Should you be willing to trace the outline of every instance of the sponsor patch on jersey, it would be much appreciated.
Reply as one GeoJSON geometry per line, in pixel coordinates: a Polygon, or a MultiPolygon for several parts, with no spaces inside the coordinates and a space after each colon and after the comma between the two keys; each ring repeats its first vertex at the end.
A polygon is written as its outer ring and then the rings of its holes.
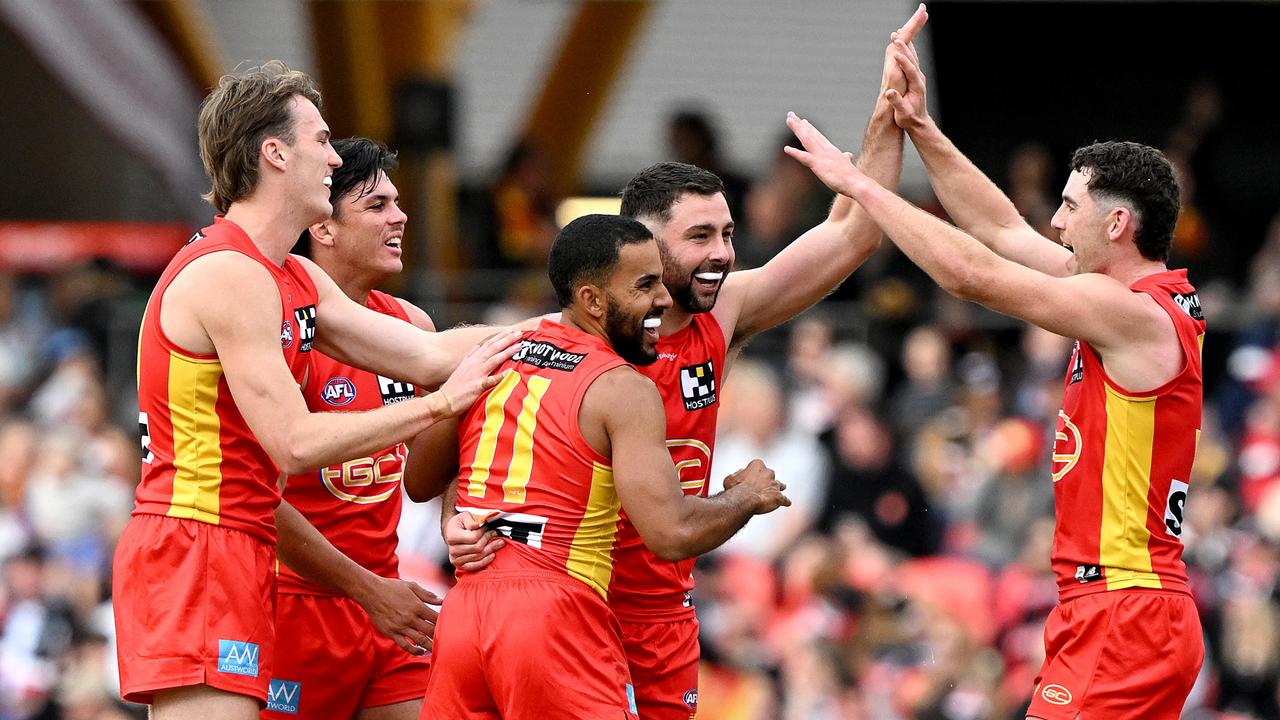
{"type": "Polygon", "coordinates": [[[339,407],[350,404],[355,398],[357,390],[354,384],[350,379],[343,377],[330,378],[321,393],[321,397],[324,402],[332,406],[339,407]]]}
{"type": "Polygon", "coordinates": [[[299,329],[300,343],[299,352],[311,352],[316,330],[316,307],[314,304],[294,309],[294,317],[299,329]]]}
{"type": "Polygon", "coordinates": [[[682,698],[684,703],[688,706],[691,711],[696,711],[698,700],[698,691],[696,687],[688,690],[684,693],[682,698]]]}
{"type": "Polygon", "coordinates": [[[1050,684],[1043,687],[1041,691],[1041,695],[1045,701],[1057,705],[1068,705],[1072,700],[1072,695],[1069,690],[1062,686],[1057,684],[1050,684]]]}
{"type": "Polygon", "coordinates": [[[409,383],[390,379],[379,375],[377,377],[380,393],[384,406],[401,402],[413,398],[416,393],[415,386],[409,383]]]}
{"type": "Polygon", "coordinates": [[[585,359],[586,354],[570,352],[544,341],[522,340],[520,348],[513,357],[513,361],[527,364],[540,368],[571,372],[585,359]]]}
{"type": "Polygon", "coordinates": [[[636,704],[634,686],[628,682],[625,687],[629,710],[634,715],[638,715],[638,709],[636,704]]]}
{"type": "Polygon", "coordinates": [[[1075,343],[1072,355],[1070,380],[1068,384],[1074,384],[1082,381],[1084,370],[1082,350],[1078,339],[1075,343]]]}
{"type": "Polygon", "coordinates": [[[1189,316],[1195,320],[1202,321],[1204,318],[1199,298],[1196,292],[1182,294],[1178,293],[1171,293],[1171,297],[1180,308],[1189,316]]]}
{"type": "Polygon", "coordinates": [[[219,672],[257,677],[259,670],[259,645],[248,642],[220,639],[219,644],[218,667],[219,672]]]}
{"type": "Polygon", "coordinates": [[[1096,565],[1078,565],[1075,575],[1076,580],[1081,584],[1085,584],[1102,579],[1102,570],[1100,566],[1096,565]]]}
{"type": "Polygon", "coordinates": [[[1184,511],[1189,487],[1188,483],[1173,479],[1171,483],[1167,501],[1164,522],[1168,534],[1180,539],[1183,531],[1184,511]]]}
{"type": "Polygon", "coordinates": [[[299,709],[301,683],[297,682],[272,678],[270,681],[266,709],[272,711],[290,714],[297,714],[299,709]]]}
{"type": "Polygon", "coordinates": [[[709,358],[706,362],[696,365],[682,367],[680,371],[680,381],[682,396],[686,410],[692,411],[701,409],[717,403],[717,391],[713,363],[709,358]]]}
{"type": "Polygon", "coordinates": [[[282,348],[289,348],[292,344],[294,340],[294,335],[292,323],[291,321],[286,319],[282,324],[280,339],[282,348]]]}
{"type": "Polygon", "coordinates": [[[200,230],[197,230],[183,245],[189,245],[207,236],[200,230]]]}

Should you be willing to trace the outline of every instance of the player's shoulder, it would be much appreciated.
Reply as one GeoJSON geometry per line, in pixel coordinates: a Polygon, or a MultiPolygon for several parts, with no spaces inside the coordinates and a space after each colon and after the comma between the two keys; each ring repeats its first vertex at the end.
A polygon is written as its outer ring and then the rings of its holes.
{"type": "Polygon", "coordinates": [[[645,407],[646,401],[650,400],[660,406],[661,400],[655,383],[632,366],[626,363],[603,371],[592,383],[583,402],[603,403],[603,407],[613,410],[629,411],[645,407]]]}
{"type": "Polygon", "coordinates": [[[437,329],[431,317],[422,309],[413,303],[401,298],[389,295],[386,297],[400,308],[408,322],[421,329],[426,331],[433,332],[437,329]]]}
{"type": "Polygon", "coordinates": [[[234,297],[242,288],[250,288],[257,284],[274,284],[269,271],[262,263],[244,253],[231,248],[216,249],[193,258],[173,276],[173,284],[178,285],[196,282],[209,292],[217,292],[217,287],[228,286],[227,297],[234,297]]]}

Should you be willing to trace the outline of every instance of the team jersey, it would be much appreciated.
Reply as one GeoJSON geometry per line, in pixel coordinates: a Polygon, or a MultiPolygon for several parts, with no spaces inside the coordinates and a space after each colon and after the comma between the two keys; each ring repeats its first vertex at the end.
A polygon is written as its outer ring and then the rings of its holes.
{"type": "Polygon", "coordinates": [[[508,570],[521,568],[567,573],[606,598],[611,577],[620,506],[609,460],[586,443],[577,421],[584,393],[602,373],[626,364],[603,340],[574,328],[544,320],[537,330],[525,333],[516,355],[501,367],[515,370],[473,405],[459,427],[460,467],[456,509],[487,517],[487,524],[511,539],[502,565],[508,570]]]}
{"type": "Polygon", "coordinates": [[[163,295],[177,274],[196,258],[218,251],[239,252],[257,261],[270,272],[278,289],[282,306],[280,346],[295,381],[303,385],[316,327],[317,289],[303,266],[290,255],[282,267],[267,259],[241,228],[219,216],[214,224],[199,231],[172,259],[151,295],[142,321],[138,357],[139,420],[142,445],[142,479],[136,491],[135,515],[150,514],[189,519],[238,529],[269,543],[275,543],[274,511],[280,499],[278,484],[279,470],[248,427],[232,398],[218,356],[187,352],[174,344],[161,329],[160,314],[163,295]]]}
{"type": "Polygon", "coordinates": [[[1200,429],[1202,404],[1201,346],[1206,328],[1198,297],[1184,270],[1157,273],[1135,282],[1130,289],[1150,295],[1172,319],[1185,360],[1181,371],[1161,387],[1141,393],[1128,392],[1108,376],[1095,349],[1077,340],[1066,376],[1063,404],[1058,416],[1053,462],[1056,526],[1052,560],[1062,600],[1094,592],[1134,588],[1157,588],[1189,593],[1182,553],[1183,512],[1200,429]]]}
{"type": "MultiPolygon", "coordinates": [[[[719,390],[725,367],[726,344],[722,329],[711,312],[692,315],[692,322],[681,331],[659,339],[657,346],[658,361],[637,369],[655,382],[663,399],[667,428],[667,445],[677,469],[683,491],[688,495],[706,496],[715,440],[719,390]]],[[[637,531],[623,515],[613,583],[610,589],[610,604],[618,618],[624,622],[647,621],[661,622],[693,617],[694,611],[691,600],[693,559],[674,562],[661,559],[645,546],[637,531]]]]}
{"type": "MultiPolygon", "coordinates": [[[[401,482],[407,450],[402,442],[366,456],[287,478],[283,498],[304,515],[336,548],[357,563],[381,577],[398,577],[397,528],[402,508],[401,482]]],[[[303,394],[310,411],[366,411],[415,397],[415,386],[348,366],[317,351],[310,357],[311,369],[303,394]]],[[[278,583],[280,592],[331,595],[335,593],[302,578],[284,564],[280,565],[278,583]]],[[[410,322],[405,309],[395,297],[374,290],[364,304],[372,310],[410,322]]]]}

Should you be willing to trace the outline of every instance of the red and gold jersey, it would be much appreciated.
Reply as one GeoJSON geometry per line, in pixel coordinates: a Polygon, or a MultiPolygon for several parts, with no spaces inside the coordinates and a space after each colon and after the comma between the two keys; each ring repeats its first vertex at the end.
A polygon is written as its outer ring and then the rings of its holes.
{"type": "Polygon", "coordinates": [[[1062,600],[1093,592],[1139,587],[1188,592],[1181,537],[1189,481],[1200,430],[1202,403],[1201,349],[1205,327],[1198,296],[1187,280],[1185,269],[1149,275],[1130,286],[1133,291],[1149,294],[1172,318],[1185,359],[1184,367],[1174,378],[1155,390],[1132,394],[1109,378],[1095,349],[1078,340],[1066,376],[1063,404],[1058,419],[1053,458],[1056,528],[1052,560],[1062,600]]]}
{"type": "MultiPolygon", "coordinates": [[[[718,412],[718,396],[725,366],[726,345],[722,329],[712,313],[693,314],[691,323],[681,331],[660,339],[657,345],[658,361],[637,369],[655,382],[663,399],[667,428],[667,445],[677,469],[683,491],[688,495],[707,496],[718,412]]],[[[647,548],[633,526],[624,515],[610,600],[611,607],[621,621],[668,621],[694,616],[691,600],[693,559],[676,562],[663,560],[647,548]]]]}
{"type": "MultiPolygon", "coordinates": [[[[402,442],[367,456],[350,460],[308,473],[288,477],[283,497],[308,519],[335,547],[357,563],[381,577],[398,577],[397,529],[402,507],[401,483],[407,450],[402,442]]],[[[312,352],[311,369],[303,393],[309,409],[314,412],[370,410],[412,398],[417,393],[413,385],[352,367],[318,352],[312,352]]],[[[304,579],[283,564],[279,568],[279,592],[332,595],[331,591],[304,579]]],[[[370,309],[409,322],[405,309],[395,297],[374,290],[364,304],[370,309]]]]}
{"type": "Polygon", "coordinates": [[[516,355],[501,368],[516,370],[475,403],[459,427],[460,467],[456,509],[488,517],[487,524],[513,540],[500,554],[493,567],[556,571],[578,579],[605,598],[610,584],[620,508],[610,461],[587,444],[577,423],[583,394],[602,373],[626,364],[603,340],[571,327],[544,320],[536,330],[525,334],[516,355]]]}
{"type": "Polygon", "coordinates": [[[249,428],[233,401],[218,356],[189,353],[176,345],[164,334],[159,320],[163,294],[177,274],[196,258],[215,252],[235,251],[253,258],[270,272],[279,290],[282,309],[280,342],[282,354],[299,386],[304,383],[316,327],[317,289],[303,266],[291,256],[282,267],[266,259],[241,228],[219,216],[212,225],[201,230],[173,258],[151,295],[142,323],[138,357],[139,417],[142,445],[142,479],[136,491],[135,514],[150,514],[191,519],[241,530],[272,544],[275,540],[274,511],[279,502],[278,469],[249,428]]]}

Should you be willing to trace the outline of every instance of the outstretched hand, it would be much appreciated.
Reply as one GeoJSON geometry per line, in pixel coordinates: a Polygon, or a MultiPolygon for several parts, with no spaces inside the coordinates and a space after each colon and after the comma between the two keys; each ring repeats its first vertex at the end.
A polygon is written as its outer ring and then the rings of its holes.
{"type": "Polygon", "coordinates": [[[851,154],[842,151],[832,143],[808,121],[789,111],[786,122],[788,127],[802,143],[803,150],[788,146],[784,147],[784,151],[811,170],[826,186],[835,192],[854,198],[855,185],[866,178],[856,167],[851,154]]]}
{"type": "Polygon", "coordinates": [[[890,87],[904,93],[906,89],[906,80],[894,57],[896,43],[900,42],[902,46],[910,49],[914,54],[914,42],[919,32],[924,26],[928,18],[926,7],[922,2],[917,8],[911,17],[897,30],[890,34],[890,44],[886,47],[882,74],[881,97],[890,87]]]}
{"type": "Polygon", "coordinates": [[[499,383],[506,374],[494,374],[502,364],[511,358],[519,350],[521,331],[509,330],[494,335],[470,350],[458,366],[437,392],[445,398],[447,415],[451,417],[465,413],[479,396],[499,383]]]}
{"type": "Polygon", "coordinates": [[[926,96],[927,86],[925,77],[920,67],[920,60],[913,43],[904,42],[901,35],[896,35],[886,50],[886,62],[891,59],[896,68],[896,73],[887,73],[885,85],[882,92],[884,99],[893,107],[895,123],[904,129],[918,128],[928,120],[926,96]]]}

